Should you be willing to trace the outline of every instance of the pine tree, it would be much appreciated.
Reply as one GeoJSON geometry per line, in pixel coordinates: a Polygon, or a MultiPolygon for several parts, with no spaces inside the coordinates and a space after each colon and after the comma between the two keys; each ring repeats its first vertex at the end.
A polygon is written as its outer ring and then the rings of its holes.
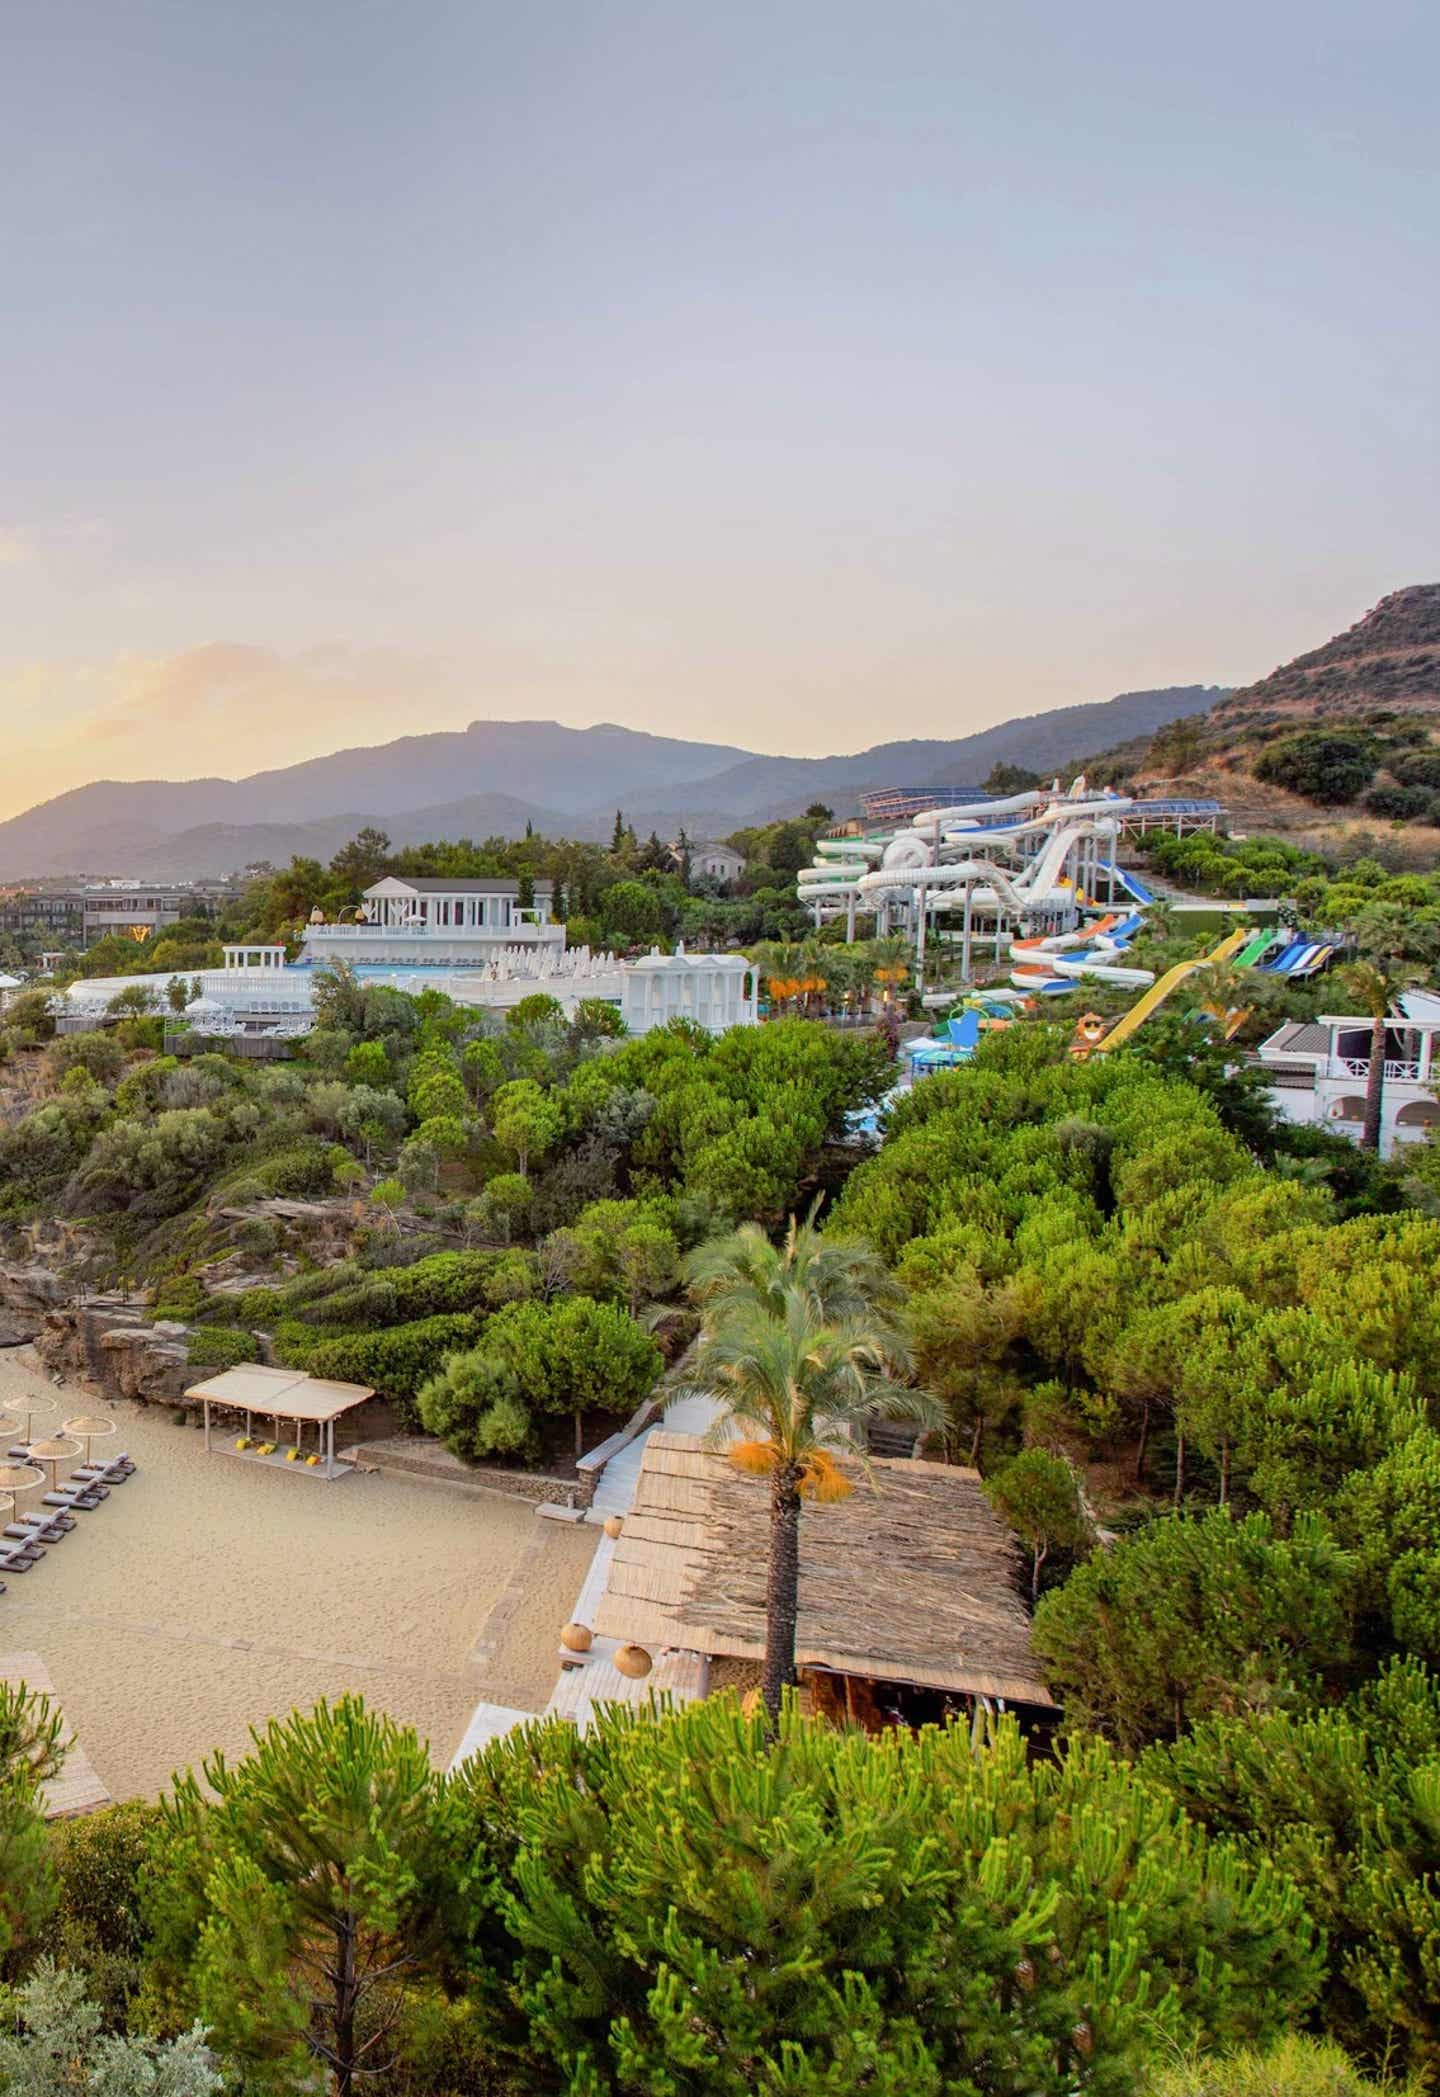
{"type": "Polygon", "coordinates": [[[443,1793],[417,1736],[347,1697],[255,1732],[253,1751],[233,1767],[219,1754],[204,1764],[205,1788],[188,1772],[167,1801],[148,1897],[153,1959],[149,1985],[175,2017],[199,2017],[223,2052],[263,2066],[269,2089],[313,2090],[316,2059],[329,2069],[336,2097],[349,2097],[357,2076],[380,2067],[409,1982],[440,1935],[451,1886],[443,1793]]]}
{"type": "Polygon", "coordinates": [[[1244,1867],[1094,1740],[1032,1764],[1012,1719],[977,1748],[967,1726],[870,1737],[801,1718],[788,1700],[775,1741],[730,1698],[714,1698],[663,1721],[614,1708],[583,1738],[558,1724],[502,1740],[456,1779],[458,1838],[472,1918],[472,2004],[493,2043],[518,2064],[517,2085],[594,2097],[752,2097],[761,2090],[792,2097],[935,2097],[964,2090],[992,2097],[1130,2097],[1147,2052],[1266,2039],[1305,2013],[1319,1968],[1301,1897],[1261,1860],[1244,1867]]]}
{"type": "Polygon", "coordinates": [[[64,1762],[60,1717],[43,1694],[0,1681],[0,1958],[29,1944],[55,1907],[57,1891],[43,1814],[42,1785],[59,1774],[64,1762]]]}

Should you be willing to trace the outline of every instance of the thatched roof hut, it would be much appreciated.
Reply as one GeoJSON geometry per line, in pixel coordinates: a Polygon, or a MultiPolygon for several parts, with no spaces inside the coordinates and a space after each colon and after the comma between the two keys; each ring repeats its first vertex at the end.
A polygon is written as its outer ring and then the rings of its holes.
{"type": "MultiPolygon", "coordinates": [[[[1030,1648],[1028,1615],[1017,1584],[1018,1548],[992,1510],[974,1469],[912,1460],[873,1460],[868,1470],[845,1464],[856,1489],[843,1501],[807,1504],[802,1515],[797,1663],[803,1668],[1053,1709],[1030,1648]]],[[[647,1440],[635,1503],[617,1540],[596,1630],[656,1650],[665,1646],[752,1661],[763,1657],[769,1522],[767,1489],[692,1436],[656,1431],[647,1440]]]]}

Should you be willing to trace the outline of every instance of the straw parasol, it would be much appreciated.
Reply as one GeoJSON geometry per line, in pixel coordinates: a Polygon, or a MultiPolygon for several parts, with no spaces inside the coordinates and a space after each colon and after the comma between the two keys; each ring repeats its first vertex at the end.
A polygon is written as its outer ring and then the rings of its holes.
{"type": "Polygon", "coordinates": [[[89,1465],[92,1440],[102,1435],[113,1434],[116,1430],[115,1421],[107,1416],[78,1416],[63,1423],[64,1434],[83,1438],[85,1443],[85,1462],[89,1465]]]}
{"type": "Polygon", "coordinates": [[[0,1491],[8,1496],[12,1518],[16,1509],[16,1496],[18,1492],[43,1481],[44,1473],[39,1464],[27,1463],[0,1463],[0,1491]]]}
{"type": "Polygon", "coordinates": [[[27,1394],[23,1400],[17,1404],[17,1412],[23,1414],[25,1423],[21,1440],[28,1445],[32,1438],[34,1415],[48,1411],[52,1412],[57,1409],[58,1401],[46,1395],[27,1394]]]}
{"type": "Polygon", "coordinates": [[[80,1444],[72,1439],[56,1437],[29,1445],[29,1456],[35,1462],[51,1466],[51,1491],[55,1490],[58,1464],[80,1453],[80,1444]]]}
{"type": "Polygon", "coordinates": [[[0,1441],[19,1432],[19,1420],[8,1415],[0,1415],[0,1441]]]}

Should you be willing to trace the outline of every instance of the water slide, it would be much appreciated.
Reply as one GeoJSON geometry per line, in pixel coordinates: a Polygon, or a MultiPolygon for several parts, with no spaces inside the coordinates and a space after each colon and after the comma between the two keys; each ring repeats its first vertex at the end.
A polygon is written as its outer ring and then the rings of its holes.
{"type": "Polygon", "coordinates": [[[1096,1046],[1095,1053],[1101,1053],[1128,1040],[1181,983],[1202,966],[1222,964],[1235,956],[1254,936],[1250,927],[1242,927],[1230,934],[1207,956],[1177,964],[1162,975],[1096,1046]]]}
{"type": "Polygon", "coordinates": [[[1115,864],[1112,868],[1115,878],[1132,898],[1145,907],[1153,906],[1158,899],[1137,876],[1115,864]]]}

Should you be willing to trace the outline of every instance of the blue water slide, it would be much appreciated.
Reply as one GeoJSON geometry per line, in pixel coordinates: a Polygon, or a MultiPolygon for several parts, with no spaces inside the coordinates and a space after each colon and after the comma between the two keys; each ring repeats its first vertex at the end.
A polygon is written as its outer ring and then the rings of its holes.
{"type": "Polygon", "coordinates": [[[1293,940],[1268,959],[1258,964],[1263,971],[1288,975],[1311,943],[1303,940],[1293,940]]]}
{"type": "Polygon", "coordinates": [[[1137,876],[1116,864],[1111,869],[1115,877],[1130,896],[1143,906],[1153,906],[1158,899],[1137,876]]]}
{"type": "Polygon", "coordinates": [[[949,1041],[954,1048],[974,1051],[979,1039],[981,1014],[977,1011],[970,1010],[948,1020],[949,1041]]]}

